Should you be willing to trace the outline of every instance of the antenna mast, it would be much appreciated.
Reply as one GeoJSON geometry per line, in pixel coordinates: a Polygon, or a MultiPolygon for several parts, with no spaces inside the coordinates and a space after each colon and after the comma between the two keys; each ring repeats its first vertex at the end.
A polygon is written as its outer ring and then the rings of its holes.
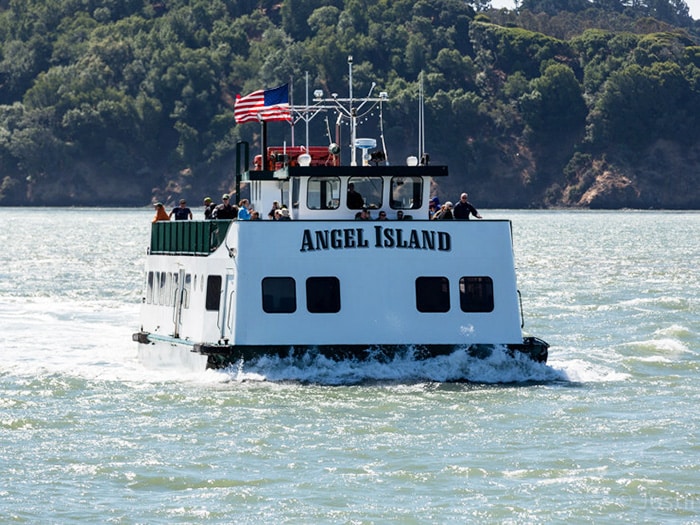
{"type": "MultiPolygon", "coordinates": [[[[351,166],[357,166],[356,156],[358,147],[357,142],[357,123],[375,107],[379,104],[380,110],[380,119],[383,119],[382,106],[388,99],[388,94],[382,91],[378,97],[372,97],[372,93],[377,84],[373,82],[367,96],[354,101],[353,88],[352,70],[353,58],[350,54],[348,58],[349,76],[349,95],[347,99],[339,98],[337,93],[331,93],[330,98],[324,98],[323,90],[317,89],[313,92],[313,105],[309,106],[308,95],[308,71],[306,75],[306,88],[307,94],[306,105],[302,107],[291,107],[296,116],[295,121],[304,120],[306,125],[306,133],[307,149],[309,138],[308,129],[310,120],[314,118],[318,113],[331,110],[337,112],[338,116],[336,123],[337,129],[343,119],[348,119],[350,124],[351,147],[351,166]],[[371,104],[370,108],[363,110],[364,105],[371,104]],[[360,102],[356,107],[355,102],[360,102]]],[[[382,145],[385,151],[383,129],[383,122],[381,122],[381,133],[382,145]]],[[[335,147],[335,143],[330,145],[335,147]]]]}
{"type": "Polygon", "coordinates": [[[422,70],[419,77],[419,120],[418,127],[419,125],[418,148],[418,158],[423,160],[424,151],[425,147],[424,136],[424,95],[423,74],[422,70]]]}

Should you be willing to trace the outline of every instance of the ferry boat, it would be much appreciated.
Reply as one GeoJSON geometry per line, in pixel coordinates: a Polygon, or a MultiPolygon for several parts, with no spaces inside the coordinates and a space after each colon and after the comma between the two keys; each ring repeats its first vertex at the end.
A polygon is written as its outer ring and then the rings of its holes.
{"type": "Polygon", "coordinates": [[[523,335],[523,317],[516,277],[510,220],[429,220],[430,183],[448,176],[448,167],[430,164],[427,155],[410,157],[404,165],[389,165],[384,147],[377,148],[377,139],[356,138],[358,108],[380,106],[388,99],[384,92],[378,98],[318,99],[298,110],[302,116],[323,108],[350,119],[350,164],[342,165],[337,142],[326,146],[264,146],[252,160],[247,143],[239,143],[236,179],[236,196],[245,189],[255,210],[261,211],[265,220],[189,220],[153,222],[147,255],[139,331],[132,335],[139,348],[139,358],[148,366],[172,365],[198,369],[223,368],[271,355],[284,356],[322,355],[335,360],[376,358],[387,362],[400,354],[425,359],[461,350],[482,358],[497,348],[544,363],[548,358],[548,344],[539,338],[523,335]],[[287,212],[289,220],[267,220],[267,213],[276,200],[287,212]]]}

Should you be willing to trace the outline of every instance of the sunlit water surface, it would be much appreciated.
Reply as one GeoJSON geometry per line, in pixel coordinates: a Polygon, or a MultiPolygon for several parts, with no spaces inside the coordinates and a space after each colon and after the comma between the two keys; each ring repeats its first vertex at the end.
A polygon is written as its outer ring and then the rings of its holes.
{"type": "Polygon", "coordinates": [[[552,343],[548,365],[510,360],[498,354],[482,362],[459,353],[436,361],[355,364],[315,361],[299,365],[276,359],[224,372],[181,373],[146,370],[137,360],[131,334],[138,325],[138,305],[152,210],[48,209],[0,208],[0,523],[488,523],[700,523],[700,359],[700,214],[676,212],[583,212],[483,210],[485,218],[511,218],[527,331],[552,343]]]}

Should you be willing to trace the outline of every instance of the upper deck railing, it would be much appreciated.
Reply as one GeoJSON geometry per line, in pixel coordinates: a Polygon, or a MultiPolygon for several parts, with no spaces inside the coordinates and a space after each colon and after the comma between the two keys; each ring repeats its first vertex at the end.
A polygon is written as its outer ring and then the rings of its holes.
{"type": "Polygon", "coordinates": [[[230,220],[209,220],[205,221],[163,221],[152,223],[150,254],[193,255],[206,256],[217,249],[223,242],[231,222],[230,220]]]}

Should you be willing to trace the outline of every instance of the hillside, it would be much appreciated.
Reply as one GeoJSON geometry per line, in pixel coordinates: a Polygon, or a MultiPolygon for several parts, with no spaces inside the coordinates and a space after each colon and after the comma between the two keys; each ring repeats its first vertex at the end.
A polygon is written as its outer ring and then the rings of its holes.
{"type": "MultiPolygon", "coordinates": [[[[311,89],[347,94],[347,55],[354,56],[354,93],[366,94],[373,82],[392,99],[386,111],[386,143],[394,160],[415,153],[419,78],[423,75],[426,97],[426,147],[433,163],[449,164],[452,177],[435,190],[444,200],[466,189],[482,207],[555,207],[700,209],[700,25],[689,17],[685,1],[524,0],[517,11],[489,9],[489,2],[381,0],[296,0],[247,2],[232,0],[132,0],[109,4],[95,0],[35,0],[28,2],[0,1],[0,205],[144,205],[154,200],[173,202],[183,196],[192,201],[232,189],[236,142],[244,139],[259,149],[259,127],[253,124],[236,125],[232,116],[234,96],[290,82],[297,102],[305,97],[305,71],[309,74],[311,89]]],[[[270,143],[292,140],[288,127],[271,125],[270,143]]],[[[324,124],[310,142],[328,144],[324,124]]],[[[303,136],[303,125],[298,125],[295,139],[303,136]]]]}

